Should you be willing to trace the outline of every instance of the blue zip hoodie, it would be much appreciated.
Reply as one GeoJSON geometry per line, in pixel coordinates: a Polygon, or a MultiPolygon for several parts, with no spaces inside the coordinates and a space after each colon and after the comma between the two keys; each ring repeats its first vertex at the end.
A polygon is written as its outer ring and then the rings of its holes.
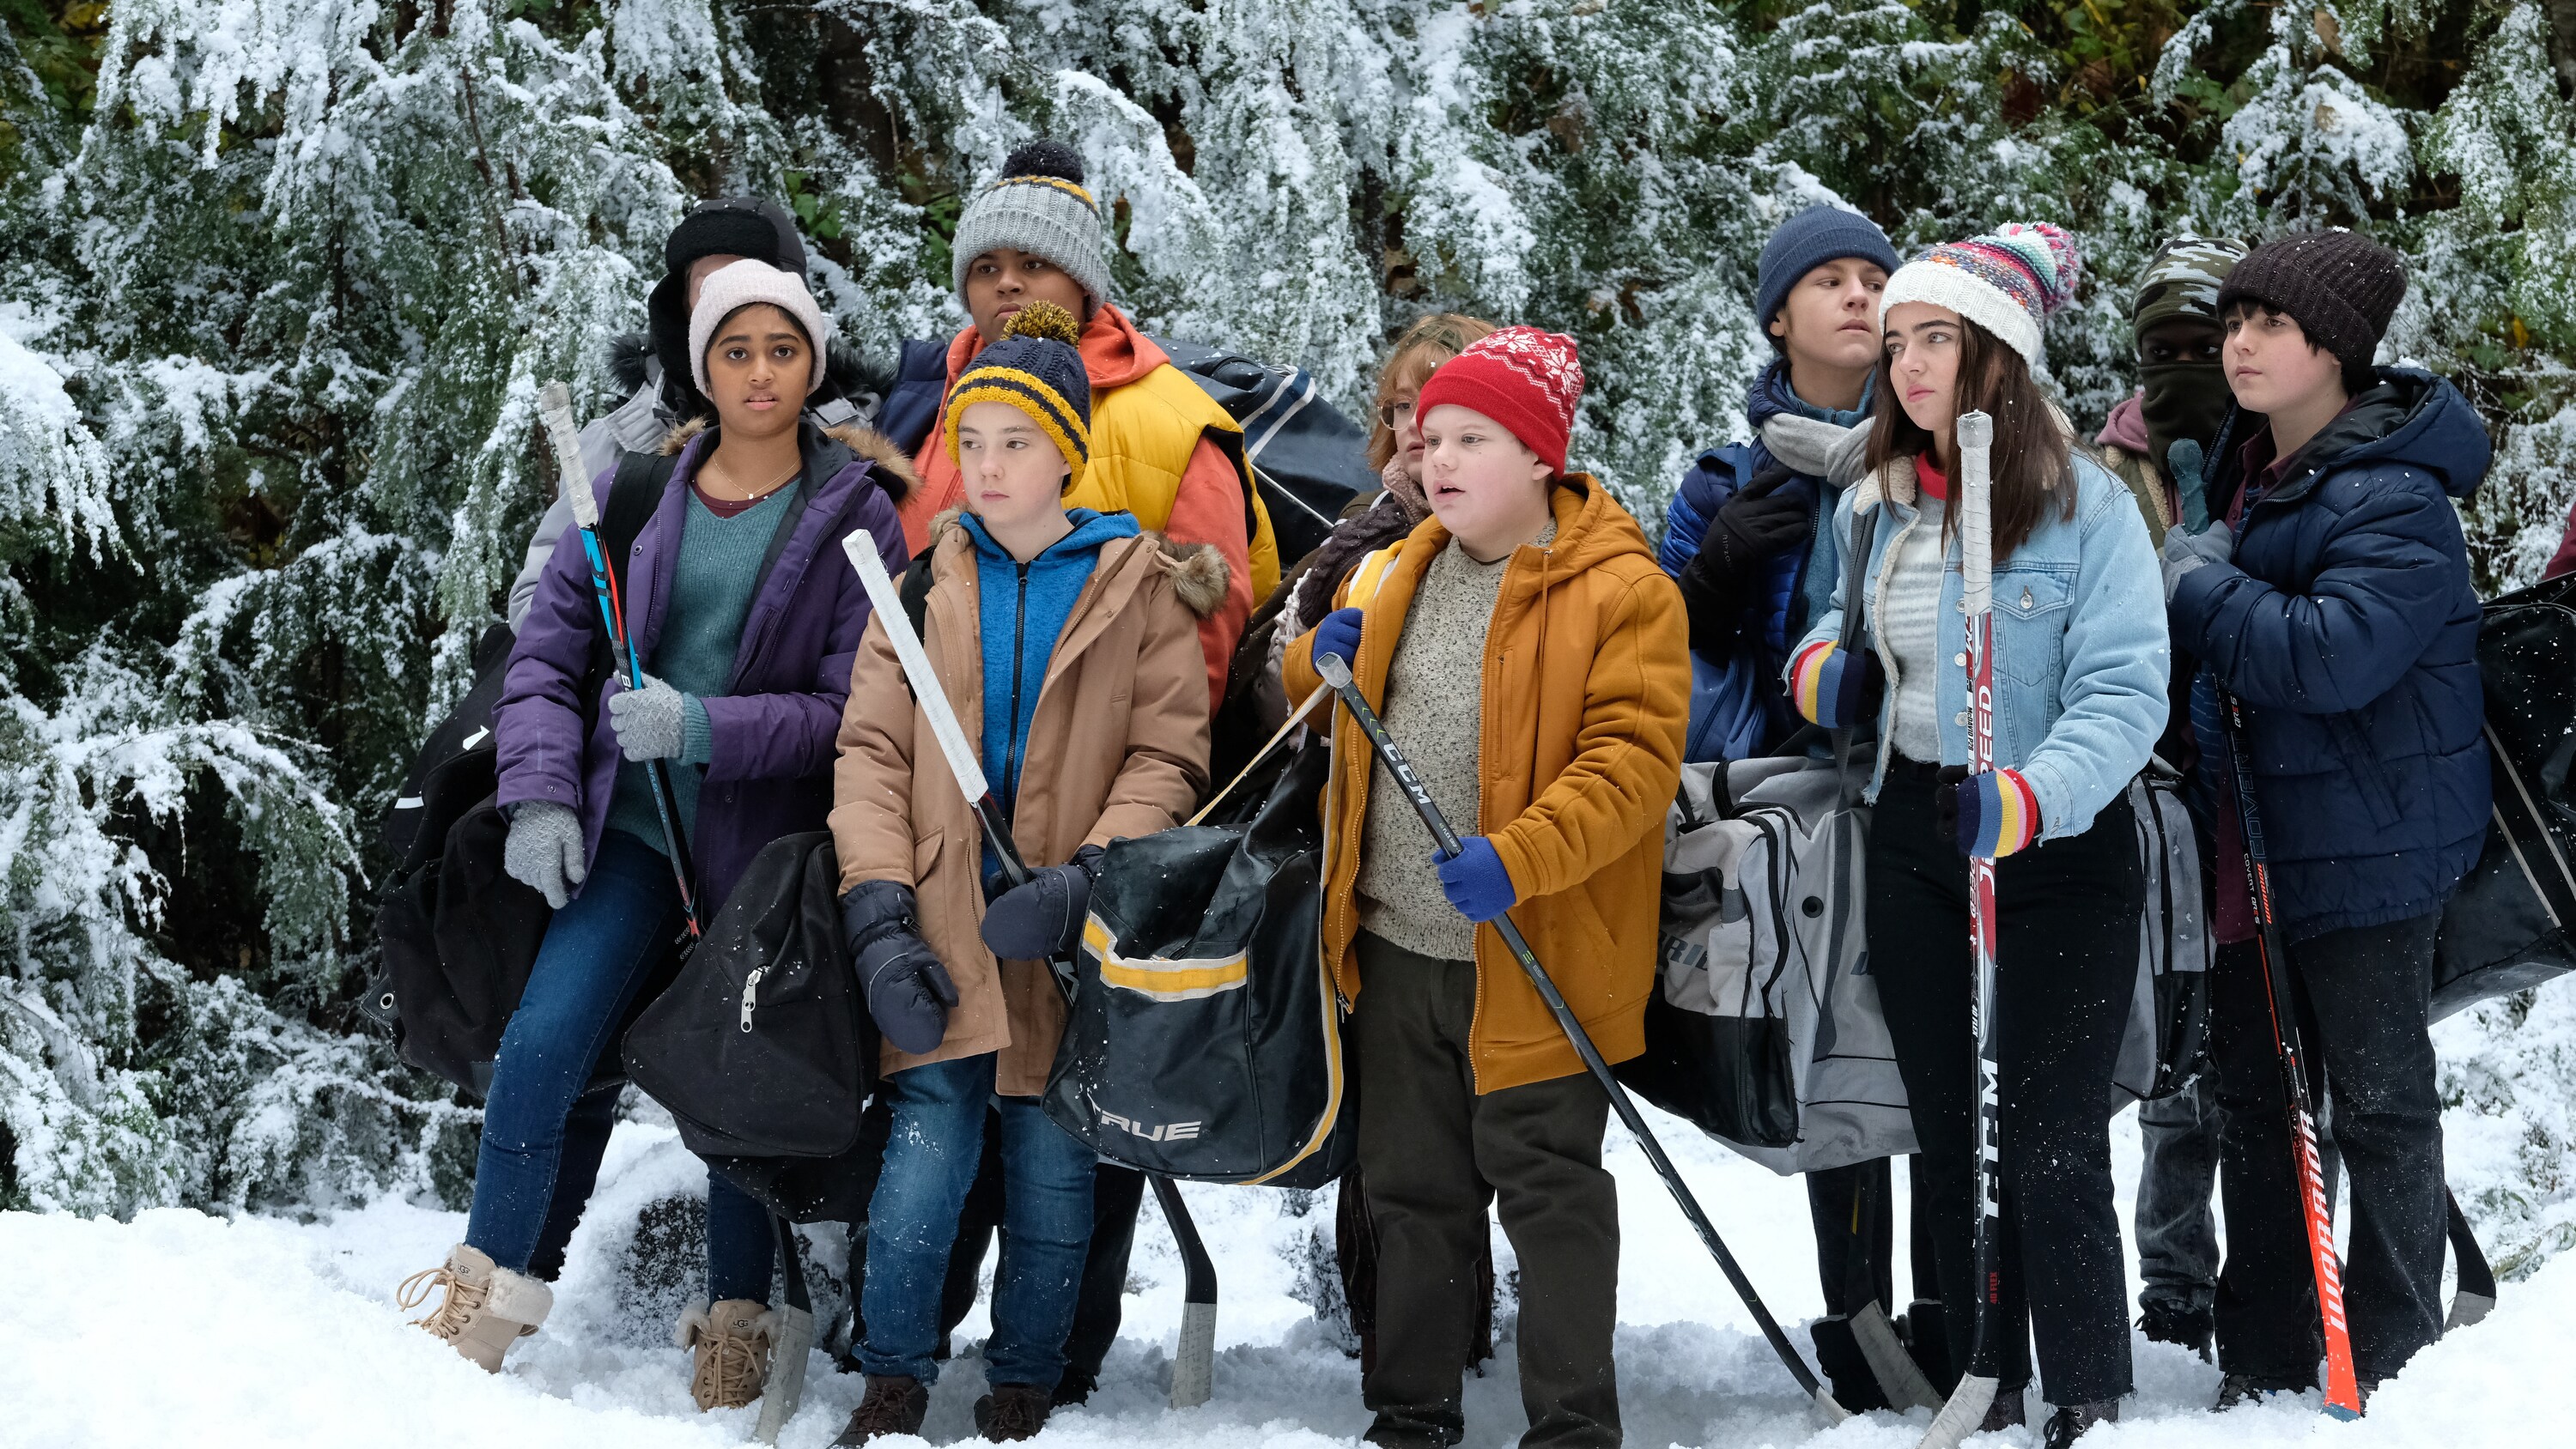
{"type": "MultiPolygon", "coordinates": [[[[1064,625],[1096,565],[1101,548],[1113,540],[1136,536],[1142,531],[1133,514],[1067,509],[1073,531],[1024,565],[997,543],[974,514],[959,515],[977,550],[983,693],[981,757],[985,772],[1006,814],[1015,807],[1020,767],[1049,662],[1064,625]]],[[[987,872],[999,865],[987,849],[987,872]]]]}

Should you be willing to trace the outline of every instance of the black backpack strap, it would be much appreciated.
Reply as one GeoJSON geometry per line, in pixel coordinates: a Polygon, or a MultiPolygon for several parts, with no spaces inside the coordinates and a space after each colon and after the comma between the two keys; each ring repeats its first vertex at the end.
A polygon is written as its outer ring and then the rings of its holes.
{"type": "MultiPolygon", "coordinates": [[[[926,549],[911,561],[899,581],[898,594],[902,610],[916,637],[922,639],[925,626],[927,601],[932,585],[932,550],[926,549]]],[[[907,692],[911,693],[911,682],[907,674],[905,681],[907,692]]]]}

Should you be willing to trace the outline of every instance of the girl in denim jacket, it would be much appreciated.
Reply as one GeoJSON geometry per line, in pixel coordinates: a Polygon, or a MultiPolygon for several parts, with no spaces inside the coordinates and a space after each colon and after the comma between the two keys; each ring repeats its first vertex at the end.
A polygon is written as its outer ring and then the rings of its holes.
{"type": "Polygon", "coordinates": [[[2140,512],[2116,477],[2075,450],[2069,427],[2036,388],[2043,319],[2071,294],[2077,260],[2064,233],[2041,224],[1938,247],[1895,273],[1881,299],[1884,343],[1866,477],[1836,510],[1837,546],[1850,549],[1859,520],[1871,521],[1866,559],[1842,569],[1832,609],[1812,626],[1785,675],[1801,714],[1829,728],[1862,724],[1871,691],[1880,693],[1866,911],[1872,961],[1920,1140],[1953,1368],[1966,1367],[1975,1315],[1972,990],[1966,857],[1996,859],[1999,920],[1996,1020],[2002,1108],[2002,1297],[1993,1358],[2002,1385],[1987,1427],[2022,1423],[2035,1319],[2046,1399],[2059,1406],[2041,1440],[2054,1449],[2110,1417],[2133,1386],[2107,1128],[2112,1073],[2133,990],[2143,884],[2125,786],[2146,761],[2166,716],[2168,645],[2157,562],[2140,512]],[[1954,418],[1972,409],[1994,417],[1995,772],[1969,778],[1963,594],[1951,493],[1954,418]],[[1861,605],[1865,649],[1839,650],[1843,608],[1861,605]]]}

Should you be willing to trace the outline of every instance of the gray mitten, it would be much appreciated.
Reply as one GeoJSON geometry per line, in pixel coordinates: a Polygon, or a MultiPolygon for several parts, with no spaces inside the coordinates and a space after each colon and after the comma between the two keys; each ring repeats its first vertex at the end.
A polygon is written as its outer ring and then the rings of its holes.
{"type": "Polygon", "coordinates": [[[2166,597],[2171,602],[2182,578],[2201,567],[2232,560],[2233,534],[2225,522],[2214,522],[2203,532],[2195,534],[2178,528],[2168,532],[2161,557],[2166,597]]]}
{"type": "Polygon", "coordinates": [[[633,762],[677,757],[683,752],[686,696],[660,679],[646,674],[641,690],[619,690],[607,700],[611,726],[626,760],[633,762]]]}
{"type": "Polygon", "coordinates": [[[586,879],[583,832],[579,818],[570,808],[551,801],[527,800],[512,806],[504,850],[504,872],[543,895],[550,907],[559,910],[569,902],[572,890],[586,879]]]}

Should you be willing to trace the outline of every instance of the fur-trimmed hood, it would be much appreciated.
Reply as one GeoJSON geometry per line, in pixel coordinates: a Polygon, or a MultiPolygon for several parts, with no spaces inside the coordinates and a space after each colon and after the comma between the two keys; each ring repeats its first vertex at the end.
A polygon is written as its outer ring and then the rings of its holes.
{"type": "MultiPolygon", "coordinates": [[[[861,460],[876,466],[878,487],[895,503],[903,502],[920,484],[911,462],[888,437],[863,424],[851,422],[819,430],[822,436],[849,448],[861,460]]],[[[658,450],[666,456],[676,456],[696,437],[713,429],[714,424],[704,417],[695,417],[674,426],[665,433],[658,450]]]]}
{"type": "MultiPolygon", "coordinates": [[[[1148,529],[1139,536],[1156,546],[1155,561],[1172,580],[1175,594],[1198,619],[1212,616],[1224,603],[1231,580],[1231,566],[1214,544],[1177,542],[1160,533],[1148,529]]],[[[929,529],[930,549],[936,550],[942,537],[956,525],[963,509],[951,506],[934,516],[929,529]]]]}

